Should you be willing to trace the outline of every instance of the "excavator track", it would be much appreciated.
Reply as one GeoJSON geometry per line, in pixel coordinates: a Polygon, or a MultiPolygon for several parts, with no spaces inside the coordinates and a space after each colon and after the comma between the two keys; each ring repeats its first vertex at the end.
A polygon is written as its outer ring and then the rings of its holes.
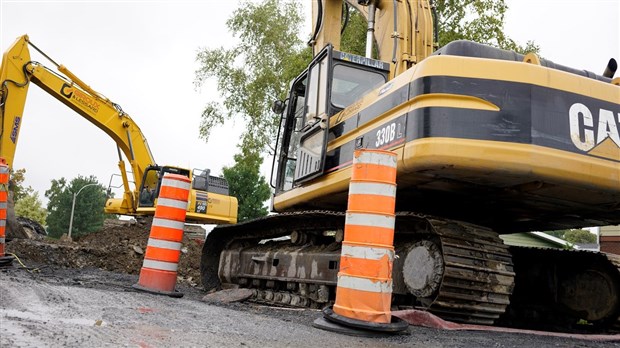
{"type": "Polygon", "coordinates": [[[201,278],[203,286],[206,291],[220,289],[226,285],[222,286],[219,276],[220,259],[223,258],[222,252],[233,243],[252,245],[266,239],[284,237],[290,235],[293,231],[304,232],[312,232],[344,227],[344,214],[340,212],[326,211],[299,211],[268,216],[232,225],[218,225],[208,234],[203,247],[201,262],[201,278]]]}
{"type": "MultiPolygon", "coordinates": [[[[414,295],[418,295],[417,301],[429,311],[447,320],[464,323],[492,325],[506,309],[514,284],[514,275],[510,253],[496,233],[490,230],[469,224],[447,220],[428,219],[438,238],[428,235],[429,238],[414,243],[417,250],[421,244],[427,244],[432,239],[443,252],[443,268],[436,275],[443,275],[438,291],[426,296],[417,289],[408,288],[414,295]]],[[[409,255],[402,255],[405,259],[415,257],[423,260],[412,267],[405,267],[402,271],[403,278],[411,277],[430,262],[421,256],[425,251],[414,250],[410,248],[409,255]]],[[[416,216],[411,214],[398,214],[402,225],[416,216]]],[[[412,282],[419,285],[420,274],[412,282]]],[[[405,228],[401,233],[417,232],[405,228]]]]}
{"type": "MultiPolygon", "coordinates": [[[[203,284],[206,290],[235,286],[255,288],[254,301],[275,304],[318,308],[334,300],[340,254],[340,242],[330,239],[325,234],[338,235],[344,229],[344,213],[328,211],[284,213],[236,225],[216,227],[208,236],[203,250],[202,269],[203,284]],[[296,234],[292,241],[275,241],[259,244],[261,240],[286,236],[296,234]],[[317,269],[306,272],[313,262],[319,265],[317,269]],[[294,243],[301,238],[302,243],[294,243]]],[[[505,311],[513,285],[513,274],[509,252],[495,232],[477,226],[454,221],[432,219],[409,213],[398,213],[396,223],[395,248],[398,256],[394,264],[394,292],[395,301],[401,305],[425,308],[447,319],[464,323],[491,324],[505,311]],[[425,266],[429,273],[414,277],[402,271],[425,266]]]]}
{"type": "MultiPolygon", "coordinates": [[[[393,268],[393,307],[426,309],[446,320],[468,324],[501,325],[563,331],[584,331],[574,323],[585,322],[590,331],[613,331],[620,313],[619,295],[620,273],[620,259],[598,253],[528,248],[508,248],[495,232],[481,226],[411,213],[397,213],[394,244],[397,256],[393,268]],[[558,327],[545,327],[550,321],[558,327]]],[[[201,269],[203,285],[207,291],[235,287],[254,289],[252,301],[279,306],[320,308],[334,302],[345,218],[345,213],[330,211],[299,211],[274,215],[235,225],[218,226],[208,235],[203,248],[201,269]]]]}
{"type": "Polygon", "coordinates": [[[499,322],[501,325],[514,326],[531,329],[542,329],[553,331],[594,332],[620,332],[620,256],[588,251],[511,247],[515,271],[517,275],[515,279],[516,285],[511,300],[511,304],[499,322]]]}

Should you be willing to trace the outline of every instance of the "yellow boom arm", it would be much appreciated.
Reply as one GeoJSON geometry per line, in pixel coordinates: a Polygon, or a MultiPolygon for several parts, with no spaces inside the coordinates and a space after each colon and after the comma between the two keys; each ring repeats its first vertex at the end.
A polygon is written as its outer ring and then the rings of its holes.
{"type": "MultiPolygon", "coordinates": [[[[136,123],[119,106],[91,88],[65,67],[54,62],[29,41],[28,36],[23,35],[4,53],[0,70],[1,87],[0,92],[0,157],[4,157],[11,167],[13,164],[29,83],[33,83],[95,125],[111,137],[117,145],[120,169],[124,188],[123,199],[109,199],[104,209],[108,213],[130,215],[153,215],[157,192],[150,194],[150,190],[158,190],[159,182],[163,173],[178,173],[196,179],[192,172],[187,169],[168,166],[157,166],[154,160],[145,137],[136,123]],[[29,45],[36,49],[56,65],[58,72],[52,70],[30,60],[29,45]],[[129,161],[130,167],[136,187],[131,188],[121,151],[129,161]]],[[[198,174],[198,180],[193,182],[188,204],[187,221],[202,223],[235,223],[237,215],[237,199],[228,195],[228,186],[223,179],[209,176],[207,171],[203,171],[198,174]]]]}
{"type": "MultiPolygon", "coordinates": [[[[425,58],[433,52],[433,22],[430,4],[428,0],[369,0],[360,2],[356,0],[344,0],[346,4],[360,12],[368,23],[368,32],[371,39],[370,42],[376,41],[377,59],[392,63],[391,70],[391,77],[397,76],[425,58]]],[[[343,0],[319,0],[312,2],[313,16],[313,30],[315,34],[311,42],[315,56],[322,48],[331,43],[336,50],[340,50],[341,29],[343,0]]],[[[366,57],[375,58],[370,56],[373,50],[372,46],[367,43],[366,57]]]]}
{"type": "MultiPolygon", "coordinates": [[[[155,164],[146,139],[138,126],[119,106],[95,91],[77,77],[62,65],[58,66],[58,70],[63,76],[35,62],[30,61],[28,36],[24,35],[18,39],[13,45],[3,56],[1,78],[3,82],[1,94],[2,105],[1,112],[2,119],[0,141],[0,154],[12,167],[29,83],[30,81],[95,125],[111,137],[129,161],[134,178],[134,182],[139,183],[147,166],[155,164]]],[[[119,157],[119,166],[122,170],[124,189],[123,209],[130,213],[135,198],[129,185],[123,160],[119,157]]]]}

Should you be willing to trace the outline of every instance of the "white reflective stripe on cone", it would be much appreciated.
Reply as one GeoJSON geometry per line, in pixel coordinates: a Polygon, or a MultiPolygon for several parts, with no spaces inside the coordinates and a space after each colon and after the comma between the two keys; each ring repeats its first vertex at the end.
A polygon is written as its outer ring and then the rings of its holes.
{"type": "Polygon", "coordinates": [[[0,209],[7,209],[8,205],[7,202],[0,202],[0,209]]]}
{"type": "Polygon", "coordinates": [[[384,153],[380,153],[369,151],[364,151],[358,156],[354,156],[353,163],[355,164],[359,163],[360,164],[372,164],[390,167],[395,168],[397,167],[397,156],[389,155],[384,153]]]}
{"type": "Polygon", "coordinates": [[[3,237],[4,238],[0,238],[0,244],[4,244],[5,242],[5,238],[3,237]]]}
{"type": "Polygon", "coordinates": [[[394,216],[390,216],[384,215],[363,213],[351,212],[346,212],[346,218],[345,225],[356,225],[378,227],[393,229],[394,227],[395,220],[394,216]]]}
{"type": "Polygon", "coordinates": [[[0,219],[0,227],[5,227],[6,225],[6,220],[4,219],[0,219]]]}
{"type": "Polygon", "coordinates": [[[354,277],[346,275],[338,275],[337,287],[349,288],[350,289],[370,292],[381,293],[392,293],[392,281],[391,279],[384,281],[371,280],[366,278],[354,277]]]}
{"type": "Polygon", "coordinates": [[[389,260],[393,262],[395,253],[394,250],[383,248],[351,245],[349,244],[342,244],[342,256],[346,256],[360,259],[375,260],[380,260],[387,255],[389,260]]]}
{"type": "Polygon", "coordinates": [[[182,249],[181,248],[182,244],[178,242],[175,242],[157,239],[151,238],[149,238],[148,241],[147,246],[150,246],[160,248],[168,249],[177,251],[182,249]]]}
{"type": "Polygon", "coordinates": [[[185,210],[187,207],[187,201],[165,198],[158,198],[157,203],[158,206],[163,206],[182,209],[185,210]]]}
{"type": "Polygon", "coordinates": [[[9,171],[9,167],[7,166],[0,166],[0,174],[8,173],[9,171]]]}
{"type": "Polygon", "coordinates": [[[386,196],[395,197],[396,193],[396,185],[392,184],[366,182],[365,182],[350,181],[349,190],[349,195],[354,194],[365,194],[386,196]]]}
{"type": "Polygon", "coordinates": [[[183,230],[184,228],[184,223],[185,222],[166,219],[158,218],[154,218],[152,222],[152,226],[162,227],[166,228],[170,228],[179,230],[183,230]]]}
{"type": "Polygon", "coordinates": [[[176,272],[178,269],[178,264],[176,263],[160,261],[152,260],[148,259],[144,259],[143,266],[143,267],[158,270],[176,272]]]}
{"type": "Polygon", "coordinates": [[[192,183],[173,179],[165,177],[164,178],[162,182],[162,186],[165,186],[177,188],[188,190],[190,189],[191,184],[192,183]]]}

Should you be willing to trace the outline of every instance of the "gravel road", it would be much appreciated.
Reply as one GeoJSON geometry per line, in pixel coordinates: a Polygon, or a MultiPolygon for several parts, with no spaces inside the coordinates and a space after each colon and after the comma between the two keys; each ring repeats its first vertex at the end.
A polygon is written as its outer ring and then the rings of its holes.
{"type": "Polygon", "coordinates": [[[395,336],[371,338],[352,337],[313,328],[312,321],[321,315],[318,311],[269,308],[248,303],[222,304],[206,303],[200,300],[204,294],[197,287],[179,286],[178,289],[186,294],[182,299],[176,299],[134,291],[131,287],[137,280],[137,276],[92,269],[66,269],[43,266],[39,272],[29,272],[17,265],[0,271],[0,347],[222,347],[440,347],[620,347],[620,342],[595,342],[553,337],[542,337],[520,334],[444,331],[410,326],[407,333],[395,336]]]}

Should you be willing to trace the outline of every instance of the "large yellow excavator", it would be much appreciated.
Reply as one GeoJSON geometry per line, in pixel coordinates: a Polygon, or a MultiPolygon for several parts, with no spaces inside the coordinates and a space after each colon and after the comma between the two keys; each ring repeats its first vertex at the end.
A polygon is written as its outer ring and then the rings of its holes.
{"type": "Polygon", "coordinates": [[[4,53],[0,70],[1,91],[0,97],[0,156],[12,167],[18,140],[29,83],[33,83],[108,134],[116,142],[119,158],[119,167],[124,189],[123,198],[111,198],[106,201],[105,213],[135,216],[153,216],[162,178],[165,173],[181,174],[188,177],[193,181],[187,208],[187,221],[204,224],[226,224],[235,223],[237,219],[237,198],[229,196],[229,188],[225,179],[209,175],[209,170],[191,170],[174,166],[161,166],[156,163],[150,150],[146,138],[132,118],[118,105],[94,90],[63,66],[57,64],[30,42],[29,37],[25,35],[18,38],[14,44],[4,53]],[[58,68],[57,72],[31,60],[29,46],[33,47],[51,61],[58,68]],[[128,159],[133,182],[130,182],[121,152],[128,159]]]}
{"type": "Polygon", "coordinates": [[[397,255],[393,267],[393,306],[424,308],[448,320],[479,324],[496,324],[547,329],[604,331],[617,329],[620,312],[620,259],[616,256],[590,252],[509,247],[503,244],[499,234],[620,224],[620,78],[612,79],[617,65],[612,58],[603,76],[559,65],[531,54],[523,55],[467,41],[455,41],[435,51],[432,4],[421,0],[385,0],[343,1],[363,14],[368,21],[367,57],[339,51],[343,12],[342,0],[313,0],[314,34],[311,41],[315,58],[293,82],[287,100],[273,104],[281,117],[272,182],[275,188],[273,207],[279,214],[235,225],[219,226],[210,233],[203,248],[202,280],[206,290],[229,287],[254,288],[254,301],[283,305],[321,307],[334,300],[354,149],[386,149],[398,153],[395,247],[397,255]]]}

